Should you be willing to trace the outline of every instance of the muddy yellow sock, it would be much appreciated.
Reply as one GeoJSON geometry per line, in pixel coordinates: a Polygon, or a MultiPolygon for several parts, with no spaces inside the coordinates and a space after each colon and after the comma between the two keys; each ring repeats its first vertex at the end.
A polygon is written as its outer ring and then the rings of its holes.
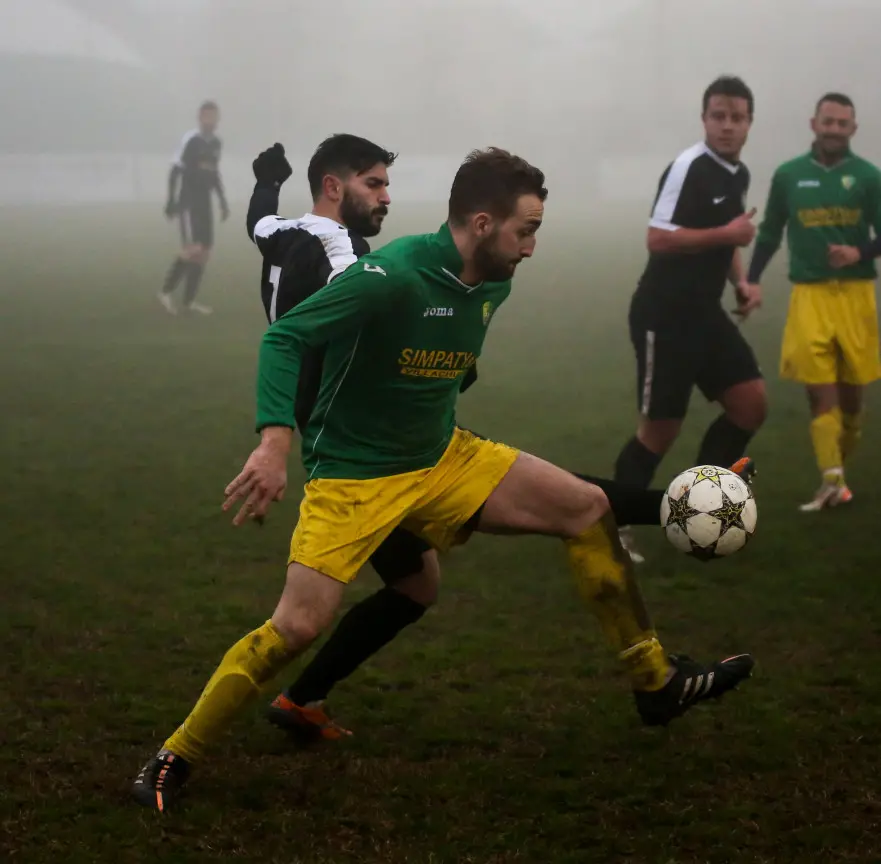
{"type": "Polygon", "coordinates": [[[862,435],[863,416],[862,413],[851,414],[847,413],[842,413],[842,432],[840,442],[840,446],[843,464],[852,455],[856,448],[862,435]]]}
{"type": "Polygon", "coordinates": [[[261,687],[270,681],[289,664],[292,657],[282,637],[271,622],[267,621],[264,625],[250,633],[230,648],[207,684],[198,701],[184,722],[166,742],[164,748],[190,762],[200,760],[208,747],[215,744],[237,714],[251,699],[259,694],[261,687]]]}
{"type": "Polygon", "coordinates": [[[836,408],[814,418],[811,423],[810,430],[817,463],[820,472],[825,478],[828,474],[841,471],[843,463],[841,442],[843,429],[842,418],[840,409],[836,408]]]}
{"type": "Polygon", "coordinates": [[[617,652],[629,675],[635,690],[658,690],[666,683],[670,664],[653,628],[633,572],[632,562],[621,546],[614,519],[608,516],[578,537],[567,542],[568,556],[578,589],[595,613],[608,641],[617,652]]]}

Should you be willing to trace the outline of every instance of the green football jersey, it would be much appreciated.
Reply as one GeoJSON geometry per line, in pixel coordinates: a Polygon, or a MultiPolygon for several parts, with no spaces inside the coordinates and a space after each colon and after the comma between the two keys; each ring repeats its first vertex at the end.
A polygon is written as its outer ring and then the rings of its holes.
{"type": "Polygon", "coordinates": [[[870,162],[850,153],[834,166],[824,166],[809,153],[782,164],[774,173],[763,220],[758,230],[757,243],[778,249],[785,229],[790,260],[789,275],[793,283],[807,283],[836,279],[851,280],[876,278],[876,269],[873,261],[861,262],[845,269],[835,270],[828,263],[828,245],[837,244],[861,247],[871,240],[870,228],[881,234],[881,174],[870,162]]]}
{"type": "Polygon", "coordinates": [[[327,345],[320,388],[308,425],[301,430],[303,462],[311,478],[369,479],[433,467],[444,453],[455,427],[455,410],[462,377],[477,362],[492,315],[510,293],[511,281],[468,286],[458,279],[463,263],[446,224],[437,234],[407,236],[359,259],[340,276],[272,324],[265,333],[260,349],[257,388],[257,429],[278,425],[294,428],[294,406],[302,349],[327,345]]]}

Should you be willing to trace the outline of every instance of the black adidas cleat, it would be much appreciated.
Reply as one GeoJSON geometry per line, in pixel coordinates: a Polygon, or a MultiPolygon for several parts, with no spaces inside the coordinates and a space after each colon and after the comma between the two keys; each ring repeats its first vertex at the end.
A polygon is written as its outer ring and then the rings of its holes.
{"type": "Polygon", "coordinates": [[[132,787],[132,796],[141,805],[163,812],[173,806],[177,801],[189,774],[189,766],[186,761],[167,750],[162,750],[142,768],[132,787]]]}
{"type": "Polygon", "coordinates": [[[683,655],[671,655],[670,660],[676,670],[672,678],[662,689],[655,691],[639,691],[634,693],[637,709],[644,723],[650,726],[665,726],[672,720],[682,715],[695,705],[709,699],[716,699],[735,688],[744,680],[750,677],[755,661],[749,654],[740,654],[706,667],[683,655]]]}

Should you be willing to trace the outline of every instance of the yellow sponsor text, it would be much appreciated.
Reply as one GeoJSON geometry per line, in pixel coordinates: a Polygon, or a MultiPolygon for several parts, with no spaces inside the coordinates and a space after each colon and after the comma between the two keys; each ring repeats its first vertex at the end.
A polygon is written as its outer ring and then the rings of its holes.
{"type": "Polygon", "coordinates": [[[823,227],[852,227],[860,224],[863,219],[863,208],[827,207],[829,208],[808,208],[798,210],[798,219],[805,228],[823,227]]]}

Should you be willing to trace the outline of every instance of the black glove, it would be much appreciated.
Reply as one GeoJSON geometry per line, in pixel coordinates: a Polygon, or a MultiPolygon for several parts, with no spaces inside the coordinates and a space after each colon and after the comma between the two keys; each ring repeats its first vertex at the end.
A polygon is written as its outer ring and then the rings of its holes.
{"type": "Polygon", "coordinates": [[[175,201],[169,200],[165,206],[164,212],[166,217],[170,219],[177,215],[179,211],[178,207],[175,201]]]}
{"type": "Polygon", "coordinates": [[[277,189],[292,175],[292,169],[285,156],[285,151],[283,145],[276,142],[272,147],[260,153],[252,164],[254,176],[259,184],[271,186],[277,189]]]}

